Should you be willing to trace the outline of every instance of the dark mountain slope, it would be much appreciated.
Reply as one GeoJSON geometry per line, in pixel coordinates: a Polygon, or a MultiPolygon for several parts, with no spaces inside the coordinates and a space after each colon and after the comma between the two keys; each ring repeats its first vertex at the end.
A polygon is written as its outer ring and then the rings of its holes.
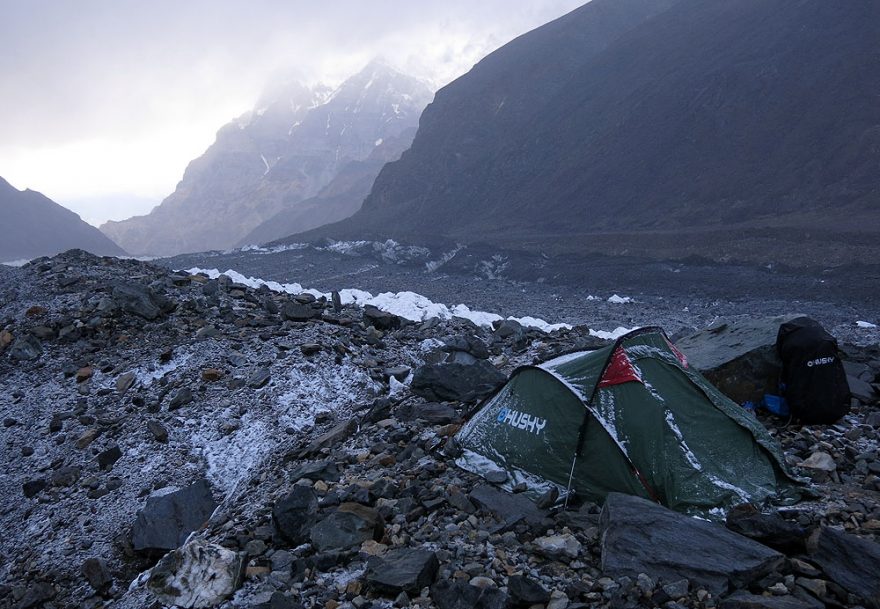
{"type": "Polygon", "coordinates": [[[0,177],[0,234],[0,261],[9,261],[56,254],[71,249],[78,248],[99,255],[125,255],[124,251],[94,227],[86,223],[75,213],[54,202],[40,193],[30,190],[19,191],[0,177]]]}
{"type": "Polygon", "coordinates": [[[880,169],[880,5],[863,0],[840,4],[813,0],[681,0],[677,3],[598,0],[505,46],[439,93],[425,112],[411,150],[381,173],[359,215],[323,234],[389,236],[414,239],[439,233],[463,241],[481,240],[570,251],[615,247],[651,252],[655,243],[664,243],[664,254],[701,253],[721,258],[755,227],[771,232],[759,247],[771,247],[777,237],[796,245],[818,230],[843,243],[880,231],[877,179],[880,169]],[[577,35],[592,28],[604,33],[603,41],[577,35]]]}
{"type": "Polygon", "coordinates": [[[239,242],[240,246],[265,243],[308,230],[349,217],[359,210],[364,200],[369,193],[377,175],[386,163],[398,159],[403,151],[410,146],[415,133],[415,128],[403,132],[400,136],[384,138],[383,143],[375,147],[364,161],[353,161],[342,167],[333,179],[316,196],[299,202],[282,210],[255,228],[239,242]]]}

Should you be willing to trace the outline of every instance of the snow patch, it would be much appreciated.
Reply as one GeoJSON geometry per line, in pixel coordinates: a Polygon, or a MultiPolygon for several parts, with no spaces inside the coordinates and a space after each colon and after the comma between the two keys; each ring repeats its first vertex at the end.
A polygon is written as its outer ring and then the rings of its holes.
{"type": "Polygon", "coordinates": [[[30,262],[30,259],[20,259],[16,260],[8,261],[4,262],[0,262],[0,265],[8,266],[13,267],[17,267],[15,268],[21,267],[30,262]]]}
{"type": "Polygon", "coordinates": [[[615,340],[628,333],[638,329],[638,327],[628,328],[620,326],[613,330],[608,331],[589,329],[589,335],[602,339],[609,340],[615,340]]]}
{"type": "MultiPolygon", "coordinates": [[[[489,327],[495,322],[506,319],[497,314],[479,311],[473,311],[466,305],[460,304],[450,308],[444,304],[435,303],[423,295],[408,291],[395,293],[387,292],[374,296],[370,292],[356,289],[339,290],[341,304],[363,307],[370,305],[408,320],[416,322],[422,322],[434,318],[446,320],[453,318],[467,319],[480,326],[489,327]]],[[[318,298],[324,297],[330,299],[332,295],[313,289],[306,289],[299,283],[283,283],[245,276],[238,272],[230,269],[222,273],[217,269],[205,269],[195,267],[182,271],[189,274],[203,274],[212,279],[216,279],[221,275],[226,275],[236,283],[257,289],[264,285],[272,291],[294,295],[308,293],[318,298]]],[[[538,329],[547,333],[562,329],[571,329],[572,325],[563,323],[552,324],[542,319],[529,316],[521,317],[506,317],[524,326],[538,329]]]]}
{"type": "Polygon", "coordinates": [[[607,299],[607,302],[614,304],[627,304],[635,302],[631,297],[626,297],[620,296],[615,293],[607,299]]]}

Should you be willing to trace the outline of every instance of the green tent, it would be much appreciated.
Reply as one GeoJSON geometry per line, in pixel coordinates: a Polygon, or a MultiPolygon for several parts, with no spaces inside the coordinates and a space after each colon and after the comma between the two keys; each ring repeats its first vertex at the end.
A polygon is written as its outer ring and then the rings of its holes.
{"type": "Polygon", "coordinates": [[[555,486],[564,494],[600,502],[611,492],[622,492],[653,499],[675,510],[705,513],[742,502],[760,502],[771,497],[791,496],[795,486],[776,442],[754,417],[722,394],[692,368],[659,328],[641,328],[618,339],[614,344],[598,350],[564,355],[538,366],[519,367],[499,392],[489,399],[455,437],[462,450],[456,464],[481,476],[498,469],[507,473],[507,488],[524,482],[533,497],[555,486]]]}

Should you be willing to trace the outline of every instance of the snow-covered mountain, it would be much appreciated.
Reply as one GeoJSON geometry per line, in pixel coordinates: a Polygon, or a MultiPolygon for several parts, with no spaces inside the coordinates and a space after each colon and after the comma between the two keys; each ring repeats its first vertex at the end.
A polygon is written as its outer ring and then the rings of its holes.
{"type": "Polygon", "coordinates": [[[176,190],[148,215],[105,224],[100,228],[134,255],[169,254],[233,247],[254,229],[280,212],[295,210],[299,203],[317,196],[349,163],[366,160],[386,141],[407,137],[407,148],[421,113],[433,95],[427,85],[376,60],[333,91],[323,86],[309,87],[297,82],[274,88],[274,92],[263,96],[256,108],[219,129],[215,143],[203,155],[190,163],[176,190]]]}
{"type": "Polygon", "coordinates": [[[98,255],[121,255],[126,253],[98,230],[85,222],[75,213],[65,208],[38,192],[30,190],[19,191],[0,177],[0,254],[0,261],[9,261],[32,258],[45,255],[52,255],[74,248],[82,249],[98,255]]]}

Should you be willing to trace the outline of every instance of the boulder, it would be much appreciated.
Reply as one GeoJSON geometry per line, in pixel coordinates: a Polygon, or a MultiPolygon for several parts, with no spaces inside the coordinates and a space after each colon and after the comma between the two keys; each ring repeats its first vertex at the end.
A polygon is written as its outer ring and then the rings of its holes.
{"type": "Polygon", "coordinates": [[[471,364],[455,363],[443,363],[421,366],[414,373],[411,385],[412,392],[428,400],[437,401],[451,401],[472,402],[491,395],[508,379],[487,360],[476,360],[471,364]]]}
{"type": "Polygon", "coordinates": [[[465,582],[459,581],[441,580],[430,588],[431,598],[439,609],[506,609],[509,605],[509,596],[496,588],[489,587],[485,588],[480,588],[465,582]]]}
{"type": "Polygon", "coordinates": [[[310,528],[315,525],[318,501],[317,495],[311,487],[295,486],[289,494],[274,505],[272,511],[273,522],[280,536],[293,546],[297,546],[307,541],[310,528]]]}
{"type": "Polygon", "coordinates": [[[243,555],[196,537],[180,548],[167,554],[150,570],[147,582],[147,587],[161,603],[186,608],[202,608],[213,607],[232,595],[241,583],[244,567],[243,555]]]}
{"type": "Polygon", "coordinates": [[[863,598],[867,605],[876,609],[880,607],[880,545],[833,528],[823,527],[815,532],[810,538],[808,545],[812,561],[819,565],[833,581],[851,593],[863,598]]]}
{"type": "Polygon", "coordinates": [[[366,582],[374,589],[382,593],[395,595],[401,592],[417,593],[423,588],[432,584],[439,568],[439,563],[435,553],[431,550],[420,548],[404,548],[393,549],[383,556],[375,556],[370,558],[366,575],[366,582]]]}
{"type": "Polygon", "coordinates": [[[176,305],[165,296],[157,294],[150,288],[142,285],[122,282],[114,282],[110,285],[112,289],[111,296],[114,304],[122,311],[136,315],[149,321],[156,320],[161,316],[174,310],[176,305]]]}
{"type": "Polygon", "coordinates": [[[162,495],[148,497],[144,508],[139,511],[132,532],[132,543],[135,550],[172,550],[178,548],[186,539],[189,534],[203,525],[210,517],[217,505],[211,493],[210,485],[207,480],[201,479],[188,487],[162,495]]]}
{"type": "Polygon", "coordinates": [[[634,578],[643,573],[656,580],[676,581],[686,577],[716,595],[745,586],[769,573],[782,564],[785,556],[769,548],[708,521],[694,519],[642,498],[612,492],[607,498],[600,517],[600,527],[602,531],[601,560],[603,573],[611,577],[628,576],[634,578]]]}
{"type": "Polygon", "coordinates": [[[676,345],[686,356],[689,364],[698,370],[723,393],[738,403],[749,401],[759,404],[765,393],[778,394],[778,381],[782,365],[776,351],[776,339],[780,325],[801,315],[787,315],[778,317],[739,320],[735,322],[719,322],[708,328],[678,341],[676,345]]]}
{"type": "Polygon", "coordinates": [[[310,534],[311,542],[319,552],[325,552],[331,550],[344,550],[359,546],[365,541],[372,539],[379,540],[385,527],[381,517],[375,509],[356,503],[342,503],[336,511],[312,527],[310,534]]]}

